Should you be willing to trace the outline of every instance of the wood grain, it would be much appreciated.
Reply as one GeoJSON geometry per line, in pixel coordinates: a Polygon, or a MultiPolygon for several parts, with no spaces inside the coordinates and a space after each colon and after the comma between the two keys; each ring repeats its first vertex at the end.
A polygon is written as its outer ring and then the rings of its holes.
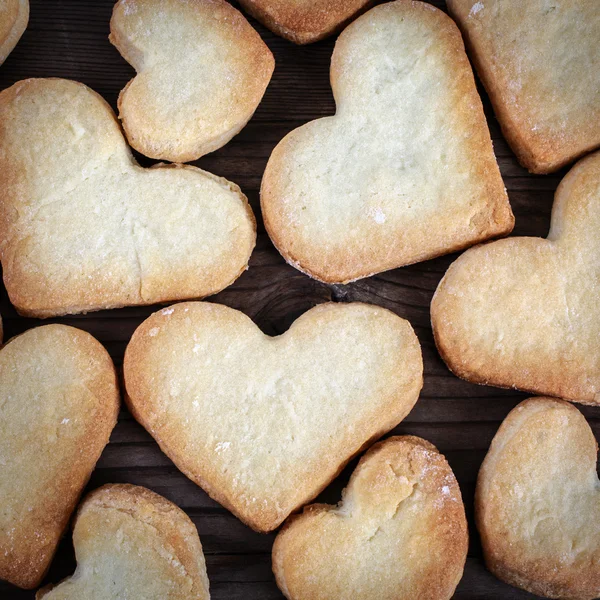
{"type": "MultiPolygon", "coordinates": [[[[272,148],[288,132],[305,122],[335,112],[328,75],[333,39],[302,48],[285,41],[252,21],[276,56],[276,70],[266,95],[250,124],[227,146],[193,164],[237,182],[249,197],[259,220],[259,241],[248,271],[232,286],[212,299],[248,313],[268,335],[283,333],[298,316],[317,303],[328,301],[366,301],[384,306],[412,322],[423,346],[425,365],[425,384],[420,401],[406,420],[393,432],[420,435],[435,444],[448,458],[458,478],[467,508],[472,536],[466,572],[454,597],[459,600],[476,599],[524,600],[533,596],[499,582],[485,570],[472,518],[473,492],[478,469],[499,423],[525,395],[468,384],[452,376],[435,351],[430,324],[429,303],[439,280],[455,255],[403,268],[345,286],[328,286],[312,280],[285,264],[266,236],[260,218],[258,195],[261,176],[272,148]]],[[[282,600],[270,570],[270,549],[274,535],[260,535],[248,529],[182,475],[162,453],[150,437],[123,408],[119,422],[91,480],[89,490],[108,482],[127,482],[147,486],[183,507],[197,525],[205,549],[213,600],[282,600]]],[[[107,40],[113,0],[31,0],[31,22],[19,44],[0,70],[0,90],[23,78],[54,76],[77,79],[97,90],[115,107],[118,93],[134,73],[107,40]]],[[[515,235],[547,235],[553,194],[565,171],[549,176],[532,176],[522,169],[502,138],[486,97],[482,93],[497,156],[516,218],[515,235]]],[[[102,341],[120,366],[125,346],[135,328],[155,308],[131,308],[53,320],[85,329],[102,341]]],[[[7,338],[40,324],[39,320],[19,318],[1,289],[0,310],[4,318],[7,338]]],[[[61,545],[46,581],[54,582],[71,573],[75,563],[69,534],[61,545]]],[[[336,503],[355,462],[320,496],[323,501],[336,503]]],[[[0,598],[7,600],[32,600],[35,595],[0,582],[0,598]]],[[[596,434],[600,436],[600,409],[583,408],[596,434]]],[[[442,1],[432,4],[444,9],[442,1]]],[[[151,163],[141,156],[144,166],[151,163]]]]}

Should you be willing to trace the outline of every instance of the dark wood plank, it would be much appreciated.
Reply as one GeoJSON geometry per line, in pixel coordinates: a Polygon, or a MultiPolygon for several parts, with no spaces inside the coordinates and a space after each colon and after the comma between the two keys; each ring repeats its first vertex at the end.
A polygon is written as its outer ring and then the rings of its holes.
{"type": "MultiPolygon", "coordinates": [[[[413,323],[423,347],[426,377],[422,397],[410,415],[394,432],[420,435],[436,444],[447,456],[461,485],[472,533],[465,574],[454,597],[459,600],[487,599],[524,600],[532,597],[497,580],[484,568],[478,537],[473,525],[473,493],[478,469],[499,423],[524,394],[467,384],[451,375],[435,351],[429,320],[429,302],[440,279],[455,255],[396,270],[345,286],[329,286],[313,281],[287,265],[269,242],[260,219],[259,189],[262,172],[272,149],[285,134],[309,120],[332,114],[335,107],[329,83],[329,62],[335,40],[327,40],[308,47],[296,47],[252,21],[275,54],[277,68],[264,100],[250,123],[230,144],[194,164],[237,182],[247,194],[259,220],[259,241],[248,271],[232,286],[211,299],[244,311],[269,335],[281,334],[302,313],[319,302],[365,301],[385,306],[413,323]]],[[[270,551],[274,535],[260,535],[247,528],[180,473],[124,408],[117,426],[89,484],[89,490],[109,482],[128,482],[149,487],[185,508],[198,528],[206,553],[212,596],[216,600],[282,600],[270,570],[270,551]]],[[[31,22],[20,43],[0,70],[0,90],[26,77],[58,76],[82,81],[103,95],[114,106],[119,92],[134,73],[107,40],[113,0],[31,0],[31,22]]],[[[488,101],[480,87],[497,156],[517,220],[514,234],[544,236],[548,230],[553,194],[565,171],[549,176],[532,176],[519,166],[503,138],[488,101]]],[[[101,312],[55,320],[87,330],[103,342],[119,366],[132,331],[157,307],[144,307],[101,312]]],[[[8,337],[40,324],[38,320],[20,318],[11,306],[3,287],[0,291],[0,308],[8,337]]],[[[46,581],[55,582],[74,571],[74,558],[69,534],[61,545],[46,581]]],[[[335,504],[356,462],[352,462],[319,499],[335,504]]],[[[35,595],[0,582],[0,598],[8,600],[32,600],[35,595]]],[[[596,433],[600,435],[600,410],[583,408],[596,433]]],[[[444,10],[443,0],[431,2],[444,10]]],[[[152,162],[138,157],[143,166],[152,162]]]]}

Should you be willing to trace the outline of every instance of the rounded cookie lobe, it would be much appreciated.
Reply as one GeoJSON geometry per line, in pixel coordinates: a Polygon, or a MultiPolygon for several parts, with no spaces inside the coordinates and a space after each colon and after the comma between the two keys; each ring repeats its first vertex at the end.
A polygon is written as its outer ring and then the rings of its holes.
{"type": "Polygon", "coordinates": [[[30,589],[39,585],[47,570],[74,508],[116,423],[119,406],[119,394],[115,369],[109,355],[99,342],[86,332],[63,325],[48,325],[30,330],[10,340],[0,351],[0,506],[0,577],[20,587],[30,589]]]}
{"type": "Polygon", "coordinates": [[[411,599],[444,600],[451,598],[463,572],[468,544],[468,533],[461,493],[453,473],[443,456],[429,442],[412,436],[391,437],[376,445],[362,458],[353,474],[338,506],[317,504],[306,507],[302,514],[290,518],[276,538],[273,548],[273,569],[279,586],[288,600],[324,600],[334,598],[352,598],[356,600],[407,600],[411,599]]]}
{"type": "Polygon", "coordinates": [[[143,487],[124,484],[110,484],[98,489],[87,496],[80,507],[74,524],[73,539],[78,564],[75,574],[57,585],[41,589],[35,597],[39,600],[78,600],[82,598],[103,598],[114,600],[125,598],[143,598],[147,600],[209,600],[209,585],[201,543],[195,526],[185,513],[166,499],[143,487]]]}
{"type": "Polygon", "coordinates": [[[548,238],[516,237],[498,241],[468,250],[452,264],[438,286],[431,304],[431,320],[437,348],[450,369],[457,375],[475,383],[520,389],[538,394],[545,394],[587,404],[597,404],[600,400],[600,288],[597,284],[600,273],[598,262],[600,231],[600,153],[595,153],[577,163],[565,177],[557,189],[553,208],[551,229],[548,238]]]}
{"type": "Polygon", "coordinates": [[[256,223],[246,198],[235,184],[191,166],[162,165],[143,170],[134,160],[111,108],[100,96],[82,84],[62,79],[32,79],[19,82],[0,94],[0,251],[4,280],[10,299],[22,315],[44,317],[133,305],[141,305],[208,296],[228,286],[245,271],[256,240],[256,223]]]}
{"type": "Polygon", "coordinates": [[[375,7],[350,25],[339,37],[332,57],[331,82],[337,108],[336,115],[312,121],[288,134],[272,152],[261,183],[261,207],[266,229],[276,248],[291,265],[325,283],[344,283],[451,252],[512,231],[514,220],[491,144],[488,128],[459,30],[448,16],[429,4],[400,0],[375,7]]]}
{"type": "Polygon", "coordinates": [[[113,9],[110,40],[138,73],[122,91],[119,97],[119,115],[129,142],[138,151],[152,158],[180,162],[192,161],[225,145],[245,126],[261,101],[274,69],[274,59],[271,52],[240,12],[223,0],[119,0],[113,9]]]}
{"type": "Polygon", "coordinates": [[[359,303],[318,305],[297,319],[286,333],[274,338],[265,335],[241,312],[213,303],[181,303],[155,313],[136,330],[127,348],[123,365],[128,404],[133,415],[152,434],[163,450],[186,475],[247,524],[259,531],[272,531],[292,512],[315,497],[341,470],[350,459],[375,440],[398,424],[412,409],[422,386],[422,361],[419,343],[409,323],[386,309],[359,303]]]}
{"type": "Polygon", "coordinates": [[[277,34],[297,44],[309,44],[325,38],[339,30],[356,15],[373,4],[373,0],[240,0],[240,4],[252,15],[277,34]]]}
{"type": "Polygon", "coordinates": [[[496,434],[479,473],[476,494],[476,519],[481,538],[487,566],[496,576],[510,584],[544,597],[568,600],[591,600],[600,597],[600,486],[596,470],[597,444],[593,434],[583,415],[572,404],[551,398],[539,397],[524,401],[509,413],[496,434]]]}
{"type": "Polygon", "coordinates": [[[29,0],[4,0],[0,4],[0,65],[3,63],[14,48],[24,32],[27,26],[29,18],[29,0]]]}

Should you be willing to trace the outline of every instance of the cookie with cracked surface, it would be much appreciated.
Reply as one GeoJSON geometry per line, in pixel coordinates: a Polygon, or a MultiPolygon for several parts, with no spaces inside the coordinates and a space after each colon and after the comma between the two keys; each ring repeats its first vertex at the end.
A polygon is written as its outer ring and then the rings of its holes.
{"type": "Polygon", "coordinates": [[[451,265],[435,292],[431,306],[431,320],[437,348],[450,369],[458,376],[476,383],[520,389],[542,395],[549,395],[587,404],[600,404],[600,286],[599,246],[600,234],[600,153],[595,153],[577,163],[558,186],[553,207],[551,227],[547,239],[528,237],[509,238],[468,250],[451,265]]]}
{"type": "Polygon", "coordinates": [[[130,410],[182,472],[252,528],[265,532],[275,529],[292,512],[315,497],[333,479],[353,456],[399,423],[415,405],[422,385],[422,360],[420,346],[410,324],[386,309],[359,303],[319,305],[298,318],[287,332],[275,338],[264,335],[245,314],[221,305],[209,303],[182,303],[155,313],[137,328],[125,352],[124,376],[130,410]]]}
{"type": "Polygon", "coordinates": [[[595,0],[529,0],[522,2],[507,0],[447,0],[448,8],[462,29],[472,58],[491,100],[504,134],[522,165],[534,173],[550,173],[600,146],[600,45],[600,4],[595,0]]]}
{"type": "Polygon", "coordinates": [[[301,515],[291,517],[276,538],[273,548],[273,570],[280,588],[288,600],[328,600],[334,598],[351,598],[355,600],[412,600],[416,598],[431,600],[447,600],[451,598],[463,572],[468,546],[468,531],[460,489],[452,471],[445,459],[429,442],[413,436],[391,437],[376,445],[362,458],[353,474],[338,506],[317,504],[306,507],[301,515]]]}
{"type": "Polygon", "coordinates": [[[63,600],[89,598],[108,600],[120,600],[124,598],[137,598],[147,600],[209,600],[209,584],[201,543],[195,526],[186,514],[171,502],[144,487],[112,484],[104,486],[89,494],[80,507],[74,524],[73,539],[78,565],[75,574],[57,585],[40,590],[36,596],[37,600],[63,600]]]}
{"type": "Polygon", "coordinates": [[[236,185],[194,167],[169,165],[143,169],[135,162],[110,106],[97,94],[80,83],[59,79],[30,79],[19,82],[0,94],[0,255],[8,297],[22,315],[43,317],[209,296],[228,286],[246,269],[255,241],[255,219],[245,197],[236,185]]]}
{"type": "Polygon", "coordinates": [[[0,578],[20,587],[30,589],[38,586],[47,570],[72,513],[116,422],[119,408],[119,393],[114,365],[103,346],[86,332],[63,325],[48,325],[32,329],[10,340],[0,351],[0,578]]]}
{"type": "Polygon", "coordinates": [[[297,44],[309,44],[325,38],[338,31],[356,15],[373,3],[375,0],[240,0],[240,4],[252,15],[275,33],[297,44]]]}
{"type": "Polygon", "coordinates": [[[288,134],[272,152],[262,181],[261,203],[265,226],[274,244],[289,263],[314,278],[329,283],[344,283],[454,251],[511,232],[514,220],[493,151],[484,114],[458,28],[448,16],[429,4],[399,0],[376,7],[359,18],[339,36],[332,59],[331,80],[337,107],[337,115],[313,121],[288,134]]]}
{"type": "Polygon", "coordinates": [[[29,0],[0,0],[0,65],[5,61],[16,45],[24,32],[27,26],[29,18],[29,0]]]}
{"type": "Polygon", "coordinates": [[[572,404],[551,398],[537,397],[524,401],[509,413],[493,440],[478,477],[475,502],[477,526],[480,532],[487,567],[500,579],[512,585],[544,597],[567,600],[591,600],[600,597],[600,485],[596,470],[597,444],[592,431],[582,414],[572,404]]]}
{"type": "Polygon", "coordinates": [[[247,124],[261,100],[274,70],[274,57],[266,45],[240,12],[223,0],[121,0],[115,5],[111,22],[110,40],[138,73],[121,92],[118,103],[119,115],[129,142],[138,151],[152,158],[178,162],[192,161],[225,145],[247,124]]]}

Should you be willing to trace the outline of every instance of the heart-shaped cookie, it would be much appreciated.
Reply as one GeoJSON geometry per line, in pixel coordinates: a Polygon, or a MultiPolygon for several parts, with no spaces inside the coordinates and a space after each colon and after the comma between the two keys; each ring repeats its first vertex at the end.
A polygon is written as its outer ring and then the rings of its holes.
{"type": "Polygon", "coordinates": [[[477,383],[516,388],[590,404],[600,403],[600,193],[600,152],[578,163],[566,176],[557,190],[553,208],[551,229],[547,239],[529,238],[510,238],[469,250],[453,263],[440,283],[432,301],[431,318],[437,347],[449,367],[456,375],[477,383]]]}
{"type": "Polygon", "coordinates": [[[297,44],[308,44],[325,38],[339,30],[359,12],[372,4],[374,0],[240,0],[240,4],[252,15],[277,34],[297,44]]]}
{"type": "Polygon", "coordinates": [[[3,63],[14,48],[24,32],[27,26],[29,18],[29,0],[2,0],[0,3],[0,65],[3,63]]]}
{"type": "Polygon", "coordinates": [[[593,434],[583,415],[571,404],[549,398],[531,398],[518,405],[505,419],[493,440],[478,477],[476,496],[476,518],[481,537],[487,566],[496,576],[510,584],[549,598],[569,600],[590,600],[600,597],[600,483],[596,472],[597,444],[593,434]]]}
{"type": "Polygon", "coordinates": [[[289,263],[324,283],[343,283],[449,252],[510,232],[514,221],[493,151],[487,126],[459,30],[448,16],[429,4],[399,0],[372,9],[349,26],[339,37],[332,59],[331,80],[337,104],[337,115],[308,123],[285,137],[271,154],[262,182],[261,203],[265,225],[272,241],[289,263]]]}
{"type": "Polygon", "coordinates": [[[600,31],[600,6],[597,0],[529,0],[515,4],[501,0],[447,0],[448,7],[464,33],[471,55],[491,100],[504,134],[522,164],[533,173],[546,173],[556,170],[600,145],[600,31]]]}
{"type": "Polygon", "coordinates": [[[275,338],[265,336],[243,313],[220,305],[205,303],[181,303],[154,314],[136,330],[127,348],[123,367],[129,406],[136,419],[151,433],[163,450],[187,476],[258,532],[274,530],[289,514],[316,496],[361,449],[399,423],[414,406],[422,386],[422,362],[420,345],[409,323],[387,310],[364,304],[328,304],[317,306],[300,317],[285,334],[275,338]]]}
{"type": "Polygon", "coordinates": [[[413,436],[392,437],[375,446],[362,458],[353,474],[338,506],[317,504],[306,507],[301,515],[291,517],[277,537],[273,547],[273,570],[280,588],[288,600],[328,600],[333,599],[372,600],[447,600],[451,598],[463,572],[468,546],[468,531],[460,489],[452,471],[445,459],[429,442],[413,436]]]}
{"type": "Polygon", "coordinates": [[[21,314],[41,317],[131,305],[147,304],[211,295],[229,285],[246,269],[255,241],[255,221],[246,199],[236,185],[193,167],[140,168],[134,160],[110,107],[94,92],[80,83],[57,79],[31,79],[17,83],[0,94],[0,254],[6,287],[11,300],[21,314]]]}
{"type": "Polygon", "coordinates": [[[274,69],[274,59],[269,49],[239,11],[223,0],[119,0],[115,6],[111,22],[110,40],[139,74],[121,91],[119,99],[120,117],[129,142],[134,148],[149,157],[177,162],[194,160],[223,146],[244,127],[260,103],[274,69]]]}
{"type": "Polygon", "coordinates": [[[70,600],[95,599],[118,600],[209,600],[209,585],[203,552],[196,528],[187,515],[171,502],[145,488],[131,485],[106,485],[87,496],[78,511],[74,526],[73,539],[78,565],[75,574],[55,587],[39,590],[36,600],[70,600]]]}
{"type": "Polygon", "coordinates": [[[116,422],[119,405],[119,395],[114,366],[108,354],[101,344],[86,332],[62,325],[49,325],[30,330],[12,340],[0,350],[0,578],[24,588],[35,588],[44,576],[81,493],[88,480],[116,422]]]}

